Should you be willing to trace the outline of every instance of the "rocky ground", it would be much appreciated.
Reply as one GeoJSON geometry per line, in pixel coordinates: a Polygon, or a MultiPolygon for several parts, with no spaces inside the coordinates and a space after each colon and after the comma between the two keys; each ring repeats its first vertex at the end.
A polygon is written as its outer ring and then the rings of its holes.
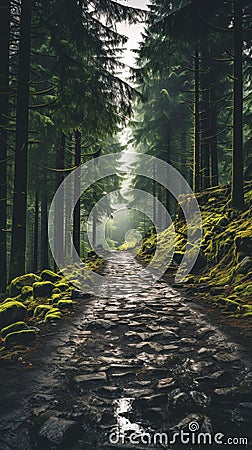
{"type": "MultiPolygon", "coordinates": [[[[251,359],[242,346],[225,334],[220,327],[209,322],[206,314],[193,303],[183,298],[180,292],[160,280],[150,290],[132,295],[130,284],[125,285],[125,297],[97,298],[93,297],[76,299],[74,307],[76,314],[67,318],[38,335],[37,344],[28,352],[18,355],[15,361],[3,362],[0,368],[1,391],[0,410],[0,450],[61,449],[77,450],[142,449],[158,448],[191,449],[219,448],[228,444],[230,448],[252,448],[240,438],[249,438],[252,405],[251,384],[252,380],[251,359]],[[206,444],[197,444],[198,432],[205,433],[206,444]],[[176,444],[169,444],[166,438],[173,440],[176,432],[176,444]],[[164,432],[161,444],[157,432],[164,432]]],[[[120,280],[125,276],[135,276],[140,266],[129,253],[116,253],[113,261],[108,262],[104,269],[108,277],[111,273],[120,280]]],[[[116,295],[116,282],[113,289],[116,295]]]]}

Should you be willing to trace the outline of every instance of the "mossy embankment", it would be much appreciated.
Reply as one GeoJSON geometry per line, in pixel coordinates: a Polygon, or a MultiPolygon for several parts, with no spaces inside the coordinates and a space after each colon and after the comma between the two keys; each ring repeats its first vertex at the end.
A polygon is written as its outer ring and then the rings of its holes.
{"type": "MultiPolygon", "coordinates": [[[[189,294],[219,306],[227,313],[236,318],[252,318],[252,182],[245,182],[245,208],[241,211],[232,208],[230,200],[231,196],[230,186],[209,189],[196,195],[200,207],[203,227],[203,237],[200,247],[200,253],[196,263],[184,285],[189,294]]],[[[181,262],[187,243],[187,224],[180,210],[174,224],[176,231],[176,246],[171,269],[175,273],[176,266],[181,262]]],[[[148,263],[154,255],[157,239],[157,235],[150,235],[144,241],[139,256],[144,262],[148,263]]],[[[159,240],[164,255],[170,251],[170,229],[165,229],[159,236],[159,240]]],[[[189,200],[185,198],[181,201],[185,203],[189,200]]],[[[196,250],[192,248],[192,252],[196,250]]]]}
{"type": "MultiPolygon", "coordinates": [[[[16,347],[26,347],[32,345],[41,327],[46,326],[54,325],[65,316],[70,314],[74,314],[74,299],[78,297],[78,283],[85,281],[89,282],[88,272],[77,265],[73,265],[66,279],[61,271],[57,273],[47,269],[37,274],[31,273],[25,274],[12,280],[8,286],[6,295],[1,295],[0,306],[0,356],[6,356],[6,353],[16,347]]],[[[95,255],[91,255],[85,262],[85,269],[92,271],[96,271],[100,268],[104,261],[95,255]]]]}

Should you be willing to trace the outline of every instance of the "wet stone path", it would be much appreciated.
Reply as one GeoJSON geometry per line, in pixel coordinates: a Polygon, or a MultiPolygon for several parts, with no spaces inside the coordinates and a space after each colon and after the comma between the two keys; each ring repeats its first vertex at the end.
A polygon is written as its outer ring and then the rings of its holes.
{"type": "MultiPolygon", "coordinates": [[[[238,344],[229,340],[222,331],[208,322],[207,318],[196,306],[182,298],[180,293],[160,280],[150,290],[137,294],[130,294],[130,285],[125,286],[125,297],[76,299],[76,314],[62,325],[52,328],[49,335],[39,338],[39,345],[29,357],[29,364],[0,368],[0,450],[61,449],[77,450],[142,449],[196,449],[221,448],[228,444],[229,448],[250,448],[251,417],[252,405],[251,384],[252,380],[251,363],[238,344]]],[[[140,266],[129,254],[124,253],[108,263],[104,270],[107,277],[111,274],[121,282],[123,276],[135,275],[140,266]]]]}

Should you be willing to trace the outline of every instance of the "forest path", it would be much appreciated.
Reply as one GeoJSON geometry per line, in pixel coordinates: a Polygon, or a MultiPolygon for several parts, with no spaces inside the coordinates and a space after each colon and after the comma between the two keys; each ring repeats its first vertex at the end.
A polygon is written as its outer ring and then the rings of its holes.
{"type": "MultiPolygon", "coordinates": [[[[27,357],[25,361],[0,368],[1,403],[0,408],[0,450],[61,449],[76,450],[143,449],[160,448],[191,449],[221,448],[219,444],[206,445],[180,444],[178,435],[176,445],[165,445],[166,437],[162,437],[162,445],[152,443],[160,439],[154,434],[163,430],[171,440],[175,430],[200,430],[209,434],[222,433],[224,443],[230,435],[237,438],[248,437],[252,406],[251,391],[252,374],[250,362],[237,343],[233,342],[217,327],[210,324],[206,316],[163,281],[159,281],[148,291],[136,294],[130,294],[130,285],[125,286],[125,296],[121,298],[94,298],[76,301],[76,314],[51,330],[51,334],[40,337],[38,345],[27,357]],[[124,439],[124,435],[131,436],[131,441],[124,439]],[[133,432],[143,435],[137,439],[133,432]]],[[[121,280],[123,276],[134,276],[140,265],[127,253],[115,255],[114,261],[107,262],[104,272],[107,276],[111,274],[121,280]]],[[[250,448],[249,445],[229,445],[229,448],[250,448]]],[[[192,433],[191,439],[198,434],[192,433]]]]}

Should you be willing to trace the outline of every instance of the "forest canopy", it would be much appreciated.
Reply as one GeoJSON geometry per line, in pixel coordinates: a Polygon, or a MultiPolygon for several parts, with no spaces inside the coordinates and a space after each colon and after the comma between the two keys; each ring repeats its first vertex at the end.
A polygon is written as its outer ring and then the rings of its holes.
{"type": "MultiPolygon", "coordinates": [[[[196,192],[219,185],[232,184],[231,205],[242,210],[244,203],[244,179],[250,179],[252,170],[251,149],[251,69],[252,5],[248,0],[221,1],[175,0],[168,2],[161,0],[151,0],[147,12],[128,6],[126,2],[109,0],[85,1],[4,0],[1,4],[0,27],[1,32],[0,89],[0,250],[1,291],[5,290],[6,282],[28,270],[35,271],[54,265],[48,246],[48,210],[53,195],[67,174],[84,162],[107,152],[119,153],[125,148],[120,138],[122,128],[126,125],[132,129],[129,144],[139,151],[159,157],[178,169],[196,192]],[[132,69],[132,79],[127,81],[121,76],[126,67],[122,61],[123,47],[128,39],[117,31],[117,23],[135,24],[145,22],[145,28],[137,58],[137,68],[132,69]]],[[[113,180],[102,180],[81,198],[74,210],[73,231],[74,244],[78,253],[88,251],[81,224],[102,194],[120,185],[118,178],[113,180]]],[[[135,187],[143,187],[153,193],[172,214],[176,213],[176,206],[168,193],[159,186],[137,177],[133,182],[135,187]]],[[[70,243],[58,240],[58,251],[70,243]]],[[[64,213],[57,233],[64,229],[64,213]]],[[[112,213],[111,204],[106,204],[107,212],[112,213]]],[[[78,182],[72,189],[79,189],[78,182]]],[[[97,227],[93,223],[93,235],[97,227]]]]}

